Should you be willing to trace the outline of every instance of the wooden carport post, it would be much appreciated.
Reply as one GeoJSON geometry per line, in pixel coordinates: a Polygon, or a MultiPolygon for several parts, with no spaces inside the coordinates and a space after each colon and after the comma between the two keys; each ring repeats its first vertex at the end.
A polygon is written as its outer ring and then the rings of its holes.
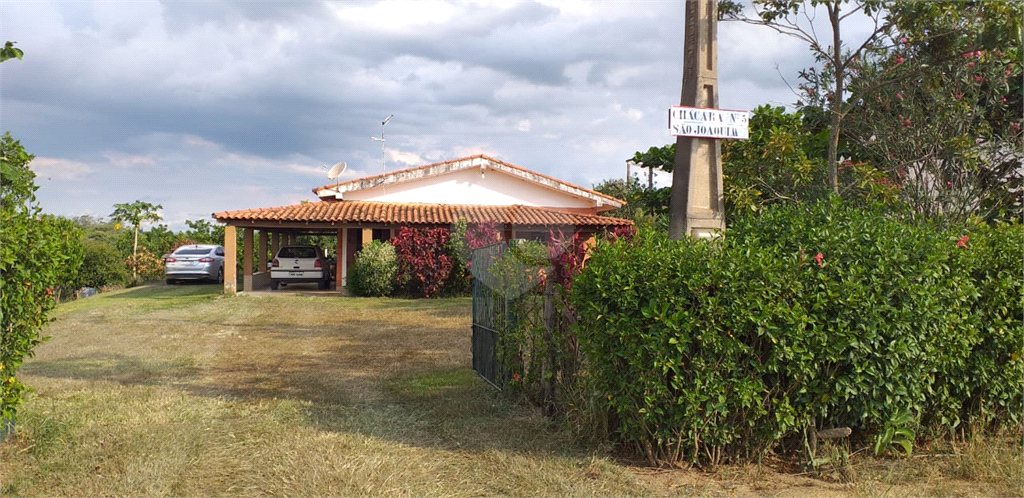
{"type": "Polygon", "coordinates": [[[235,295],[237,291],[237,286],[236,257],[237,253],[236,240],[236,227],[229,224],[225,226],[224,239],[225,258],[224,263],[224,294],[229,295],[235,295]]]}
{"type": "Polygon", "coordinates": [[[279,248],[280,250],[281,244],[282,234],[279,232],[275,232],[272,234],[271,249],[271,260],[277,255],[279,248]]]}
{"type": "Polygon", "coordinates": [[[269,262],[268,255],[268,231],[264,229],[260,229],[259,238],[259,249],[258,253],[259,257],[257,261],[258,267],[256,273],[262,273],[268,271],[267,267],[269,262]]]}
{"type": "Polygon", "coordinates": [[[343,268],[344,262],[343,257],[345,249],[344,244],[345,230],[341,227],[337,232],[335,260],[335,290],[341,293],[343,286],[343,268]]]}
{"type": "Polygon", "coordinates": [[[243,255],[242,253],[243,264],[242,268],[243,272],[243,292],[252,292],[253,288],[253,260],[254,230],[251,228],[243,228],[243,255]]]}

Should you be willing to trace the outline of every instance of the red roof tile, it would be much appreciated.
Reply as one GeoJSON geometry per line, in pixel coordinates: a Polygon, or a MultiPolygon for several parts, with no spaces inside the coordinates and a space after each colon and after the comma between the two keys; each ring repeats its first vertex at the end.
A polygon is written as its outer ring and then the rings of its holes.
{"type": "Polygon", "coordinates": [[[213,217],[221,222],[238,225],[247,222],[373,223],[408,225],[453,224],[463,217],[470,223],[491,222],[515,226],[561,225],[601,227],[631,225],[633,221],[595,215],[564,212],[549,208],[516,205],[502,206],[397,203],[362,201],[340,201],[336,202],[313,202],[288,206],[242,210],[213,213],[213,217]]]}

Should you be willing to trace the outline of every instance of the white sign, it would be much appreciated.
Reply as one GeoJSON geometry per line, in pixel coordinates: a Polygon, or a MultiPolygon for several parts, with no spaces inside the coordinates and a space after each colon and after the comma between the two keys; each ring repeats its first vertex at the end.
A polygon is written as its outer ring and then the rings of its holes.
{"type": "Polygon", "coordinates": [[[748,139],[749,135],[748,124],[749,119],[748,111],[740,111],[713,109],[673,106],[669,111],[669,130],[672,135],[721,139],[748,139]]]}

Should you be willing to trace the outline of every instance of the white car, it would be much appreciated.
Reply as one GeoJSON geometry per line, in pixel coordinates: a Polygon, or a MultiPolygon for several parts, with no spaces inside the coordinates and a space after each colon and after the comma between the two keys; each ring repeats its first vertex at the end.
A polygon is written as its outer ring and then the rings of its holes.
{"type": "Polygon", "coordinates": [[[321,290],[328,289],[333,274],[331,262],[325,256],[323,252],[319,247],[308,245],[293,245],[281,247],[271,263],[271,289],[276,291],[281,284],[307,282],[315,282],[321,290]]]}
{"type": "Polygon", "coordinates": [[[205,280],[223,283],[224,277],[224,248],[219,245],[195,244],[180,247],[164,258],[165,266],[165,279],[168,284],[173,284],[183,280],[205,280]]]}

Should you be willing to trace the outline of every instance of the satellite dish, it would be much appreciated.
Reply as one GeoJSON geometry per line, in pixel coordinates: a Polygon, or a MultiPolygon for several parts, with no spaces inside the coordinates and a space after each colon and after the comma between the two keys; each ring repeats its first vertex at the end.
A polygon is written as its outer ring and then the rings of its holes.
{"type": "Polygon", "coordinates": [[[343,161],[344,162],[339,162],[333,165],[327,173],[327,177],[330,179],[335,179],[339,177],[347,168],[347,164],[343,161]]]}

